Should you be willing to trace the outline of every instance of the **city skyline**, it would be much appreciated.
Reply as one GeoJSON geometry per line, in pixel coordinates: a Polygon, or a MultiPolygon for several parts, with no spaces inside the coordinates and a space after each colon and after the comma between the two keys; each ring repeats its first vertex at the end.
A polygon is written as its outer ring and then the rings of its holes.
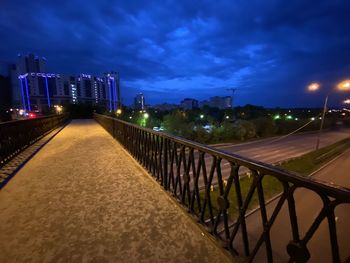
{"type": "MultiPolygon", "coordinates": [[[[348,25],[350,21],[348,15],[350,4],[343,1],[299,1],[291,3],[266,2],[254,1],[254,5],[242,2],[234,3],[223,1],[194,4],[180,1],[169,1],[161,5],[155,0],[145,6],[141,3],[130,1],[115,5],[102,1],[87,5],[79,1],[75,1],[62,5],[40,1],[33,3],[22,1],[5,1],[0,16],[3,44],[0,48],[0,59],[2,64],[11,63],[18,53],[34,53],[40,56],[44,56],[51,62],[48,71],[66,74],[88,72],[98,75],[112,68],[120,71],[122,94],[125,104],[130,105],[135,95],[141,91],[151,105],[164,102],[179,103],[183,98],[192,97],[201,100],[214,96],[226,96],[231,94],[226,89],[234,87],[238,89],[235,98],[235,105],[255,104],[270,107],[318,107],[322,106],[325,90],[350,76],[350,53],[348,49],[350,42],[348,25]],[[323,84],[323,88],[318,95],[305,93],[306,86],[313,81],[318,81],[323,84]]],[[[345,97],[341,94],[333,94],[330,100],[330,105],[339,106],[345,97]]]]}

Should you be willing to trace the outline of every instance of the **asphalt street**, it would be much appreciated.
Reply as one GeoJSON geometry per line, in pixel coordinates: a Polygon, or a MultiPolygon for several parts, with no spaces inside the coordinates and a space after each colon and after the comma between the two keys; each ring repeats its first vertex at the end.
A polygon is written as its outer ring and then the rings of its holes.
{"type": "MultiPolygon", "coordinates": [[[[239,144],[234,144],[214,147],[229,153],[233,153],[252,160],[270,164],[274,164],[288,159],[297,157],[312,151],[315,150],[318,133],[303,133],[289,136],[285,138],[281,137],[277,137],[239,144]]],[[[323,131],[320,142],[320,148],[329,145],[346,138],[350,137],[350,129],[341,129],[337,130],[323,131]]],[[[228,178],[231,170],[230,165],[227,161],[223,160],[221,164],[221,171],[223,178],[228,178]]],[[[207,173],[209,173],[212,163],[212,156],[207,155],[205,159],[207,173]]],[[[246,167],[241,167],[239,171],[240,175],[243,175],[249,171],[246,167]]],[[[199,179],[199,185],[202,189],[204,182],[202,176],[199,179]]],[[[198,154],[195,155],[196,165],[198,162],[198,154]]],[[[217,179],[215,175],[212,182],[215,184],[217,179]]],[[[189,176],[193,176],[191,171],[189,176]]]]}
{"type": "MultiPolygon", "coordinates": [[[[322,202],[319,196],[311,191],[304,188],[296,189],[296,191],[294,195],[298,220],[300,236],[303,237],[315,219],[322,207],[322,202]]],[[[287,262],[288,256],[286,250],[286,245],[292,239],[288,208],[286,203],[284,204],[271,230],[272,247],[274,252],[275,262],[287,262]]],[[[318,172],[313,177],[326,182],[350,188],[350,151],[347,152],[318,172]]],[[[346,260],[350,260],[350,223],[350,204],[338,206],[335,211],[337,232],[340,251],[341,262],[345,262],[346,260]]],[[[327,220],[324,220],[307,246],[311,254],[310,262],[332,262],[330,244],[328,225],[327,220]]],[[[258,235],[262,229],[262,225],[260,217],[260,211],[258,210],[247,218],[248,233],[250,234],[250,240],[252,245],[257,241],[258,235]]],[[[267,211],[270,217],[278,201],[276,200],[267,205],[267,211]]],[[[265,247],[263,246],[258,255],[256,262],[264,262],[265,247]]]]}
{"type": "MultiPolygon", "coordinates": [[[[307,153],[315,149],[318,133],[305,133],[301,134],[292,135],[286,138],[276,138],[267,139],[235,145],[228,145],[217,147],[218,149],[252,159],[253,160],[269,164],[274,164],[288,159],[297,157],[307,153]]],[[[320,148],[334,143],[350,136],[350,129],[343,129],[339,130],[326,131],[322,133],[320,144],[320,148]]],[[[228,164],[223,163],[223,174],[229,173],[230,167],[228,164]]]]}

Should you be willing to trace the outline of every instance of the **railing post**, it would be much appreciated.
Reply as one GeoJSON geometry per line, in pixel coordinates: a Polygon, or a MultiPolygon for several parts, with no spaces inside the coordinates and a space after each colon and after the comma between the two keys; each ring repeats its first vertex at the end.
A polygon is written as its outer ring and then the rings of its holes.
{"type": "MultiPolygon", "coordinates": [[[[350,189],[321,184],[315,180],[307,179],[271,166],[262,164],[203,145],[170,135],[157,132],[147,129],[116,119],[99,115],[94,115],[101,125],[119,141],[159,182],[165,189],[170,192],[184,205],[188,207],[190,212],[215,236],[224,241],[233,255],[240,255],[244,254],[249,262],[253,261],[262,245],[265,244],[266,249],[265,258],[266,262],[274,262],[274,249],[270,234],[271,228],[285,201],[289,202],[283,211],[288,214],[290,221],[286,220],[291,228],[293,239],[287,246],[287,251],[290,256],[290,260],[297,262],[306,262],[310,257],[310,253],[307,248],[308,242],[326,217],[328,221],[328,226],[330,233],[330,243],[334,262],[339,262],[339,247],[337,241],[337,233],[334,210],[338,204],[350,204],[350,189]],[[306,232],[304,238],[299,235],[299,223],[296,216],[296,204],[293,196],[294,190],[298,187],[302,187],[311,191],[326,200],[320,213],[306,232]],[[264,193],[262,178],[272,177],[280,181],[284,190],[282,195],[269,217],[265,198],[269,197],[268,193],[264,193]],[[260,219],[263,225],[261,232],[256,233],[258,240],[249,244],[250,233],[248,233],[248,213],[257,198],[260,205],[260,219]],[[230,175],[221,165],[221,159],[231,165],[230,175]],[[243,169],[250,171],[253,175],[252,180],[244,180],[250,177],[243,169]],[[242,241],[240,246],[236,248],[234,245],[241,236],[242,241]],[[210,165],[210,171],[207,175],[207,169],[210,165]],[[190,178],[193,178],[193,183],[189,183],[190,178]],[[111,128],[110,120],[114,121],[111,128]],[[242,233],[238,234],[240,228],[242,233]]],[[[44,126],[50,123],[43,122],[44,126]]]]}
{"type": "Polygon", "coordinates": [[[163,171],[163,185],[166,190],[168,190],[168,140],[165,138],[163,138],[163,147],[164,151],[163,158],[163,166],[164,164],[163,171]]]}

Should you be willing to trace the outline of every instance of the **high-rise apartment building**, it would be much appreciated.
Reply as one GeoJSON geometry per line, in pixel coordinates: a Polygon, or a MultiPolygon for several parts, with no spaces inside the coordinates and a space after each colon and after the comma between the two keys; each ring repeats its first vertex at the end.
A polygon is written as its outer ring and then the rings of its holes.
{"type": "Polygon", "coordinates": [[[139,93],[139,95],[138,93],[134,99],[134,108],[138,110],[144,110],[145,108],[145,98],[143,94],[144,93],[139,93]]]}
{"type": "Polygon", "coordinates": [[[180,107],[185,110],[191,110],[195,108],[198,108],[198,101],[194,99],[190,98],[186,98],[182,101],[181,102],[180,107]]]}
{"type": "Polygon", "coordinates": [[[230,96],[226,96],[222,97],[218,96],[214,96],[209,99],[209,101],[203,101],[200,103],[201,107],[206,106],[206,105],[211,107],[215,107],[221,109],[227,109],[232,108],[232,97],[230,96]]]}
{"type": "Polygon", "coordinates": [[[116,72],[106,73],[102,76],[95,76],[88,74],[82,74],[75,76],[64,75],[46,72],[46,60],[37,57],[33,55],[29,55],[24,57],[21,56],[17,64],[11,65],[11,74],[13,106],[22,108],[27,111],[37,110],[42,111],[46,111],[55,105],[62,105],[70,103],[76,104],[79,103],[104,106],[110,111],[115,111],[120,105],[120,95],[119,74],[116,72]]]}

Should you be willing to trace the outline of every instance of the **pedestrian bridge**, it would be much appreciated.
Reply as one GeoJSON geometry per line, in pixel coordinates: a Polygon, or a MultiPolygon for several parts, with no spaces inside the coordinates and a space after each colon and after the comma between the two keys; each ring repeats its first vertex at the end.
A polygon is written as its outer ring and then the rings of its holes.
{"type": "Polygon", "coordinates": [[[96,120],[73,120],[60,131],[53,130],[65,121],[63,117],[48,117],[44,120],[32,120],[30,125],[16,131],[15,126],[24,124],[11,123],[0,131],[4,131],[0,137],[1,163],[0,168],[6,169],[18,153],[28,150],[41,140],[46,140],[28,162],[24,164],[10,180],[3,175],[3,187],[0,193],[0,262],[235,262],[238,258],[256,262],[288,261],[303,262],[314,259],[308,248],[308,242],[321,224],[329,224],[329,251],[333,262],[341,262],[349,255],[340,255],[336,227],[334,210],[337,206],[350,203],[350,189],[321,184],[275,168],[221,152],[200,144],[145,129],[114,119],[100,115],[95,115],[96,120]],[[300,234],[293,193],[299,187],[308,189],[321,197],[324,202],[309,228],[300,234]],[[266,210],[265,201],[270,197],[264,189],[263,178],[269,176],[281,182],[281,187],[276,208],[266,210]],[[283,206],[287,208],[285,215],[289,225],[286,243],[283,239],[272,240],[276,237],[269,232],[283,206]],[[247,218],[254,203],[261,206],[258,213],[260,228],[254,227],[254,233],[249,233],[251,224],[247,218]],[[241,167],[250,170],[252,179],[247,189],[242,185],[247,177],[238,172],[241,167]],[[232,167],[229,177],[223,178],[220,171],[224,161],[232,167]],[[8,130],[29,136],[11,136],[8,130]],[[283,252],[274,249],[280,242],[283,252]],[[52,132],[56,133],[48,138],[52,132]]]}
{"type": "Polygon", "coordinates": [[[7,184],[0,192],[0,262],[229,262],[229,258],[204,230],[199,227],[161,188],[103,128],[93,120],[73,120],[30,160],[7,184]]]}

